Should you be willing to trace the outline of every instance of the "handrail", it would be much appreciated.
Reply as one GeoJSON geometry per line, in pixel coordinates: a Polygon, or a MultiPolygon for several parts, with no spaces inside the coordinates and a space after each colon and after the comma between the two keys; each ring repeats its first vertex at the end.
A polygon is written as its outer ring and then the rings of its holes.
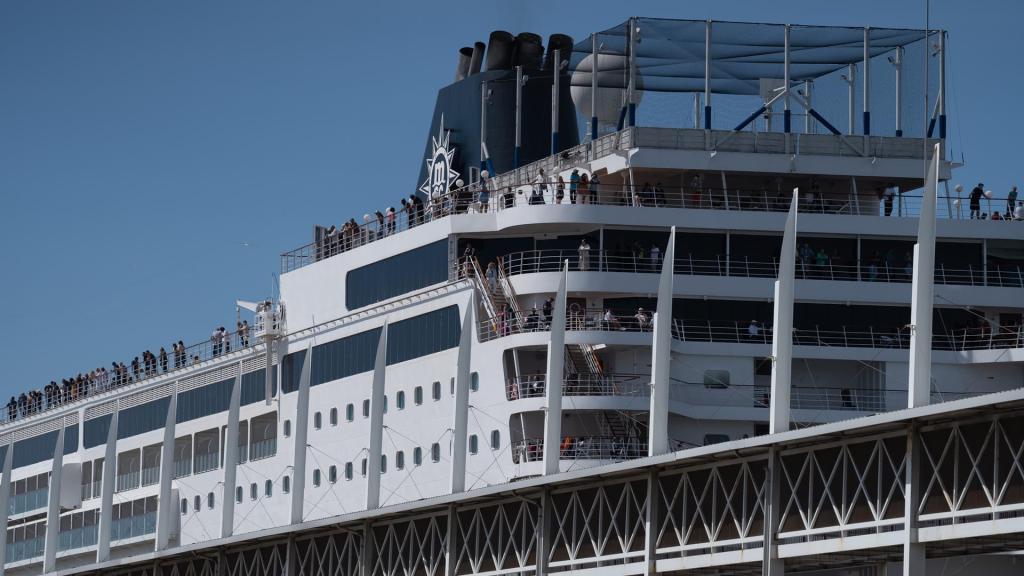
{"type": "MultiPolygon", "coordinates": [[[[815,326],[794,328],[794,345],[909,349],[910,328],[902,327],[849,329],[846,325],[833,328],[815,326]]],[[[672,320],[672,337],[680,341],[750,344],[770,344],[772,340],[772,326],[727,320],[721,321],[677,319],[672,320]]],[[[952,351],[1016,348],[1024,347],[1024,329],[1020,326],[1004,326],[994,331],[983,326],[938,332],[933,335],[933,350],[952,351]]],[[[634,313],[618,310],[569,308],[566,320],[566,331],[649,332],[653,328],[649,311],[634,313]]],[[[484,318],[478,325],[481,342],[514,334],[550,331],[550,319],[532,312],[527,316],[500,317],[496,323],[484,318]]]]}
{"type": "MultiPolygon", "coordinates": [[[[563,396],[649,396],[650,375],[636,374],[606,374],[572,374],[563,378],[562,391],[563,396]]],[[[546,394],[546,374],[532,374],[509,379],[506,384],[506,396],[508,400],[542,397],[546,394]]]]}
{"type": "MultiPolygon", "coordinates": [[[[565,436],[560,443],[560,459],[566,460],[587,459],[616,460],[625,460],[646,457],[648,453],[647,442],[645,438],[622,436],[565,436]]],[[[512,456],[515,463],[538,461],[543,460],[544,446],[544,440],[540,438],[528,438],[512,442],[512,456]]]]}
{"type": "MultiPolygon", "coordinates": [[[[569,261],[570,271],[595,271],[656,274],[661,272],[662,253],[589,250],[586,256],[587,264],[581,267],[581,257],[579,249],[548,249],[516,252],[502,256],[499,265],[503,274],[510,276],[534,273],[559,271],[565,261],[569,261]]],[[[873,260],[855,260],[852,265],[834,263],[830,257],[820,260],[816,257],[798,258],[795,278],[803,280],[831,280],[891,283],[910,283],[913,275],[905,262],[901,265],[873,260]]],[[[755,278],[776,278],[778,274],[778,263],[776,259],[769,261],[753,261],[736,255],[720,256],[715,259],[695,259],[688,255],[676,257],[673,267],[674,273],[680,275],[755,278]]],[[[1007,287],[1024,287],[1024,271],[1021,267],[1005,268],[999,266],[985,270],[978,268],[946,268],[940,264],[934,274],[935,284],[1007,287]]]]}

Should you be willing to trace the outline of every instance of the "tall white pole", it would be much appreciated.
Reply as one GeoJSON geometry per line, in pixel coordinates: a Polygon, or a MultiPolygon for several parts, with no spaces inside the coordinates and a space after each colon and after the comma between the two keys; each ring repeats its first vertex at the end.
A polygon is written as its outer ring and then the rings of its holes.
{"type": "Polygon", "coordinates": [[[476,307],[475,298],[470,298],[464,316],[461,331],[456,370],[455,397],[455,403],[453,417],[453,432],[452,455],[450,482],[450,489],[453,494],[465,491],[467,448],[469,393],[471,374],[471,351],[474,325],[473,312],[476,307]]]}
{"type": "MultiPolygon", "coordinates": [[[[784,111],[784,132],[788,135],[791,131],[791,116],[789,91],[791,82],[790,75],[790,25],[786,24],[784,28],[784,82],[783,89],[785,93],[783,97],[784,111]]],[[[789,139],[787,135],[787,144],[789,139]]]]}
{"type": "Polygon", "coordinates": [[[788,431],[790,426],[790,407],[792,364],[793,319],[795,275],[797,214],[799,189],[794,189],[789,212],[786,220],[779,264],[779,274],[774,286],[774,320],[772,342],[772,362],[769,431],[772,434],[788,431]]]}
{"type": "Polygon", "coordinates": [[[480,121],[480,168],[485,170],[486,164],[486,156],[487,112],[487,81],[481,82],[480,121]]]}
{"type": "Polygon", "coordinates": [[[857,68],[855,64],[850,64],[848,68],[848,134],[852,135],[855,134],[855,81],[857,68]]]}
{"type": "MultiPolygon", "coordinates": [[[[939,107],[939,138],[944,140],[946,137],[946,78],[945,70],[946,66],[946,30],[939,30],[939,93],[938,97],[939,107]]],[[[929,47],[926,46],[926,52],[929,47]]]]}
{"type": "Polygon", "coordinates": [[[895,99],[896,113],[895,111],[896,136],[901,137],[903,133],[902,126],[902,68],[904,48],[901,46],[896,48],[893,60],[895,71],[896,94],[895,99]]]}
{"type": "Polygon", "coordinates": [[[597,34],[591,34],[592,50],[591,101],[591,141],[595,141],[598,137],[597,95],[599,86],[598,82],[599,66],[599,47],[597,34]]]}
{"type": "Polygon", "coordinates": [[[805,134],[811,134],[814,130],[814,120],[809,110],[812,108],[812,98],[813,82],[809,79],[804,81],[804,95],[807,105],[807,110],[805,116],[805,134]]]}
{"type": "Polygon", "coordinates": [[[387,341],[388,324],[386,319],[382,327],[376,354],[370,401],[370,431],[368,451],[366,509],[371,510],[378,508],[380,500],[380,484],[382,456],[384,405],[385,400],[387,341]]]}
{"type": "Polygon", "coordinates": [[[560,66],[561,60],[560,55],[561,49],[554,49],[554,55],[551,114],[551,155],[557,154],[559,150],[558,146],[559,130],[559,108],[560,86],[560,66]]]}
{"type": "Polygon", "coordinates": [[[648,441],[649,456],[655,456],[669,452],[668,429],[670,390],[670,372],[672,335],[671,336],[673,299],[674,261],[676,229],[673,225],[670,232],[659,281],[656,309],[653,324],[651,384],[649,412],[648,441]]]}
{"type": "Polygon", "coordinates": [[[930,404],[931,378],[931,362],[934,286],[934,267],[936,232],[936,198],[941,144],[936,144],[933,151],[932,159],[926,179],[926,183],[919,220],[917,243],[914,248],[914,257],[912,287],[911,333],[908,397],[908,408],[930,404]]]}
{"type": "Polygon", "coordinates": [[[705,40],[705,67],[704,90],[704,130],[711,130],[711,89],[710,85],[711,75],[711,66],[712,22],[710,19],[706,21],[705,40]]]}
{"type": "Polygon", "coordinates": [[[863,79],[862,83],[863,95],[863,100],[862,104],[863,112],[863,133],[865,137],[865,150],[867,150],[868,137],[871,133],[870,122],[870,72],[869,68],[870,58],[870,27],[865,27],[863,34],[863,79]]]}
{"type": "Polygon", "coordinates": [[[627,126],[631,127],[635,126],[635,118],[636,108],[635,103],[636,81],[636,60],[635,55],[636,49],[637,21],[635,17],[631,17],[628,22],[630,27],[629,32],[628,76],[627,99],[627,126]]]}
{"type": "Polygon", "coordinates": [[[520,167],[521,149],[521,129],[523,77],[523,66],[519,64],[516,68],[515,116],[515,139],[513,165],[514,169],[520,167]]]}
{"type": "Polygon", "coordinates": [[[549,475],[559,473],[562,409],[562,390],[565,356],[565,328],[566,286],[568,263],[566,260],[561,274],[553,311],[547,355],[546,386],[546,398],[547,406],[545,418],[543,456],[544,474],[549,475]]]}

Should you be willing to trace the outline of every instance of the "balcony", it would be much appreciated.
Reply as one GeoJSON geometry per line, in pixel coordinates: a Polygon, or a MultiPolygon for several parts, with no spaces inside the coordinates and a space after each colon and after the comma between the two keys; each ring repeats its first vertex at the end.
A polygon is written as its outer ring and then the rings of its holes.
{"type": "MultiPolygon", "coordinates": [[[[650,376],[641,374],[572,374],[563,379],[562,395],[566,396],[589,397],[616,396],[648,396],[650,376]]],[[[506,397],[510,401],[526,398],[544,397],[546,393],[546,374],[533,374],[511,379],[506,384],[506,397]]]]}
{"type": "MultiPolygon", "coordinates": [[[[570,271],[612,272],[642,274],[659,274],[664,261],[644,255],[594,250],[581,256],[579,250],[534,250],[509,254],[499,259],[504,271],[508,276],[559,271],[568,260],[570,271]]],[[[823,264],[797,263],[796,280],[848,281],[909,284],[913,278],[906,266],[891,266],[883,262],[858,262],[852,265],[833,264],[830,259],[823,264]]],[[[674,274],[689,276],[709,276],[747,278],[778,278],[778,262],[750,260],[743,257],[720,257],[712,260],[687,257],[676,258],[673,264],[674,274]]],[[[935,284],[1024,288],[1024,267],[965,268],[948,268],[940,264],[936,267],[934,278],[935,284]]]]}
{"type": "MultiPolygon", "coordinates": [[[[875,328],[871,327],[855,328],[845,326],[827,327],[794,327],[793,345],[805,346],[840,347],[849,348],[910,349],[910,329],[905,327],[875,328]]],[[[708,342],[742,344],[772,344],[772,326],[727,321],[672,319],[672,335],[674,339],[686,342],[708,342]]],[[[932,349],[940,351],[963,351],[1019,348],[1024,347],[1024,329],[1020,326],[1005,326],[993,331],[983,327],[934,332],[932,349]]],[[[566,320],[566,331],[633,332],[650,332],[653,328],[652,315],[616,310],[569,308],[566,320]]],[[[501,316],[481,321],[478,325],[480,341],[488,341],[509,335],[550,331],[550,323],[539,315],[518,316],[514,314],[508,318],[501,316]]]]}
{"type": "MultiPolygon", "coordinates": [[[[560,460],[610,460],[619,461],[646,457],[648,454],[647,439],[632,437],[593,436],[567,436],[562,441],[560,447],[560,460]]],[[[544,440],[539,438],[530,438],[512,442],[512,454],[514,463],[529,462],[543,461],[544,440]]]]}

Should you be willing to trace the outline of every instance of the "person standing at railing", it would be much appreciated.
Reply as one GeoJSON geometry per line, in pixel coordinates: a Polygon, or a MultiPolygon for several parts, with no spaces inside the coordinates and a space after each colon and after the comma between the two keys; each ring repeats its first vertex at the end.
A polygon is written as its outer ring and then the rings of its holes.
{"type": "Polygon", "coordinates": [[[982,218],[981,217],[980,201],[984,194],[983,183],[979,182],[972,190],[969,197],[970,211],[970,219],[982,218]]]}
{"type": "Polygon", "coordinates": [[[760,339],[761,328],[760,324],[758,320],[755,319],[750,321],[747,328],[747,333],[748,339],[756,341],[760,339]]]}
{"type": "Polygon", "coordinates": [[[578,249],[578,267],[580,271],[586,271],[589,269],[590,257],[590,250],[591,248],[585,236],[581,241],[581,243],[578,249]]]}
{"type": "Polygon", "coordinates": [[[543,168],[539,168],[538,173],[532,181],[532,189],[529,204],[544,204],[544,196],[547,192],[548,186],[547,181],[547,177],[543,168]],[[539,201],[535,200],[539,197],[539,201]]]}
{"type": "Polygon", "coordinates": [[[1017,199],[1018,195],[1017,186],[1012,186],[1009,192],[1007,198],[1006,211],[1008,219],[1014,212],[1015,208],[1017,204],[1017,199]]]}
{"type": "Polygon", "coordinates": [[[579,179],[576,196],[579,204],[590,204],[591,200],[590,177],[584,172],[579,179]]]}
{"type": "Polygon", "coordinates": [[[546,326],[550,326],[552,321],[553,312],[553,308],[554,298],[550,297],[545,300],[542,306],[542,314],[544,323],[546,326]]]}
{"type": "Polygon", "coordinates": [[[557,179],[556,185],[555,198],[555,204],[560,204],[563,202],[565,193],[565,182],[562,176],[560,174],[557,179]]]}
{"type": "Polygon", "coordinates": [[[884,216],[888,217],[892,214],[895,193],[895,189],[891,182],[882,190],[881,194],[884,206],[884,216]]]}
{"type": "Polygon", "coordinates": [[[577,196],[580,179],[579,169],[573,169],[569,181],[569,186],[570,204],[577,204],[577,196]]]}
{"type": "Polygon", "coordinates": [[[640,331],[648,331],[651,325],[651,321],[650,317],[644,309],[645,308],[640,307],[634,317],[636,320],[640,331]]]}
{"type": "Polygon", "coordinates": [[[389,206],[386,212],[386,235],[390,236],[396,232],[397,216],[396,212],[393,206],[389,206]]]}
{"type": "Polygon", "coordinates": [[[479,188],[478,200],[481,213],[487,213],[489,208],[489,200],[491,193],[492,180],[491,182],[489,170],[483,170],[481,173],[481,178],[479,188]]]}
{"type": "Polygon", "coordinates": [[[222,336],[219,327],[212,332],[210,340],[211,342],[212,354],[215,358],[220,355],[222,347],[222,336]]]}
{"type": "Polygon", "coordinates": [[[661,251],[659,246],[655,242],[650,249],[650,266],[652,271],[657,272],[659,268],[661,260],[661,251]]]}
{"type": "Polygon", "coordinates": [[[588,199],[591,204],[600,203],[599,191],[600,181],[597,174],[593,172],[590,176],[588,187],[588,199]]]}

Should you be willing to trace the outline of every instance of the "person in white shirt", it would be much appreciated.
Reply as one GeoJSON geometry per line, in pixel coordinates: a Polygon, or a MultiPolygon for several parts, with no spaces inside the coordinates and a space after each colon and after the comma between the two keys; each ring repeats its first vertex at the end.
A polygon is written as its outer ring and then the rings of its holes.
{"type": "Polygon", "coordinates": [[[660,263],[661,253],[659,246],[656,244],[652,244],[650,251],[650,258],[652,270],[657,271],[660,263]]]}
{"type": "Polygon", "coordinates": [[[587,271],[589,268],[590,246],[586,238],[583,238],[578,249],[578,253],[579,261],[578,266],[580,271],[587,271]]]}
{"type": "Polygon", "coordinates": [[[760,334],[760,326],[758,320],[751,320],[751,321],[747,328],[748,336],[751,339],[757,339],[760,334]]]}
{"type": "Polygon", "coordinates": [[[1020,201],[1014,211],[1014,219],[1019,221],[1024,219],[1024,201],[1020,201]]]}
{"type": "Polygon", "coordinates": [[[640,331],[647,331],[650,327],[650,317],[642,307],[640,307],[634,317],[637,321],[640,331]]]}

